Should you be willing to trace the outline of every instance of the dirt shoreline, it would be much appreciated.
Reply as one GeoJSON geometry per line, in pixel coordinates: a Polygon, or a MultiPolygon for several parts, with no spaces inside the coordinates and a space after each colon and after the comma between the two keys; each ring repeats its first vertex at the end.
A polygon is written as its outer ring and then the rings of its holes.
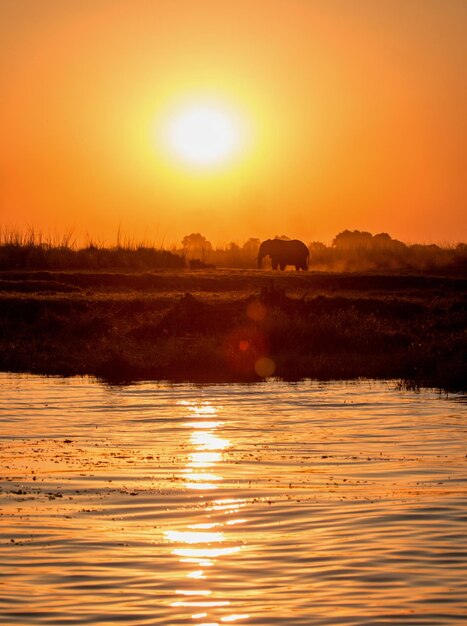
{"type": "Polygon", "coordinates": [[[138,274],[73,272],[0,272],[0,370],[51,375],[93,375],[112,383],[154,379],[195,383],[255,381],[270,375],[293,381],[308,378],[322,379],[383,378],[398,379],[409,387],[424,386],[460,391],[466,390],[466,327],[467,279],[457,276],[430,276],[419,274],[346,274],[261,272],[245,270],[214,270],[198,272],[166,271],[138,274]]]}

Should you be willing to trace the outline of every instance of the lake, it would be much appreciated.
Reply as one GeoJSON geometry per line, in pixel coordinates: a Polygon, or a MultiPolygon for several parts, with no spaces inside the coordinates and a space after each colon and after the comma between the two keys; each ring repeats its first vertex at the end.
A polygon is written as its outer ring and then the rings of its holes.
{"type": "Polygon", "coordinates": [[[267,383],[203,386],[144,383],[112,388],[91,379],[65,379],[0,373],[0,623],[16,625],[91,624],[220,626],[224,624],[303,625],[409,624],[440,625],[465,623],[467,608],[467,449],[466,396],[403,390],[390,381],[267,383]]]}

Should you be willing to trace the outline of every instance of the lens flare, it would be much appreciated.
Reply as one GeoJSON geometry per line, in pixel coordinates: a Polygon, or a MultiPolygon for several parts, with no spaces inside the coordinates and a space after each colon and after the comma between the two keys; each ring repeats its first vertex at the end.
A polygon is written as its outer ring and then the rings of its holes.
{"type": "Polygon", "coordinates": [[[255,370],[257,374],[263,378],[267,378],[273,375],[276,366],[273,360],[267,357],[261,357],[256,361],[255,366],[255,370]]]}

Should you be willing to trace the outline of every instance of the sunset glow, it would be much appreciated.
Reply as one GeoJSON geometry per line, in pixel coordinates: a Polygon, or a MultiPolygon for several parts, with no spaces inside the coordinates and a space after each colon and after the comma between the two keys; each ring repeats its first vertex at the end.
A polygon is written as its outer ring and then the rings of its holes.
{"type": "Polygon", "coordinates": [[[86,232],[111,243],[118,229],[137,239],[148,237],[169,247],[191,232],[200,232],[215,244],[283,234],[306,241],[328,241],[345,228],[384,232],[405,242],[459,242],[467,237],[465,215],[466,107],[467,3],[454,1],[358,0],[352,3],[337,0],[246,2],[142,0],[62,3],[58,0],[0,2],[0,135],[0,210],[4,227],[32,225],[48,235],[72,229],[81,240],[86,232]]]}
{"type": "Polygon", "coordinates": [[[467,207],[467,0],[0,0],[0,623],[22,626],[45,624],[208,626],[268,624],[274,626],[375,624],[457,626],[465,618],[467,567],[466,503],[467,207]]]}

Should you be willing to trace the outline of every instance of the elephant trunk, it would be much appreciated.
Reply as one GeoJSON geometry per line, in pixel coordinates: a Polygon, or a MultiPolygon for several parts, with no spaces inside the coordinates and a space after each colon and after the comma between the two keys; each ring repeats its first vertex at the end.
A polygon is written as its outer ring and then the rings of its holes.
{"type": "Polygon", "coordinates": [[[259,254],[258,253],[257,262],[257,268],[261,270],[262,264],[263,255],[259,254]]]}

